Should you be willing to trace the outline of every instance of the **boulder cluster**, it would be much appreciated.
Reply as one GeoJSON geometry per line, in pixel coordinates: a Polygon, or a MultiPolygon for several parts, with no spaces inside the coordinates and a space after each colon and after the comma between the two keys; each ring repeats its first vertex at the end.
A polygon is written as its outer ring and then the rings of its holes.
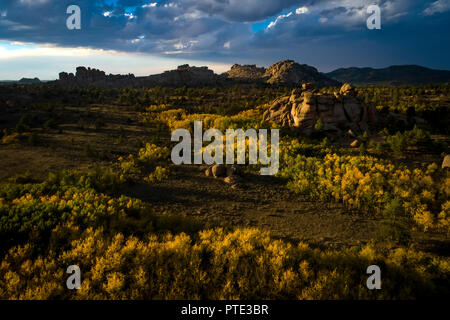
{"type": "Polygon", "coordinates": [[[234,165],[216,164],[208,167],[205,171],[205,175],[208,177],[220,178],[224,178],[224,182],[231,185],[232,188],[239,188],[239,185],[242,180],[241,175],[241,171],[238,165],[234,165]]]}
{"type": "Polygon", "coordinates": [[[313,84],[309,83],[304,83],[301,88],[297,88],[292,91],[291,95],[276,99],[266,111],[263,116],[263,120],[277,123],[285,127],[301,131],[302,133],[309,134],[317,130],[339,134],[345,132],[351,132],[354,134],[360,134],[374,126],[376,122],[376,111],[374,107],[364,104],[361,99],[357,96],[353,87],[349,84],[344,84],[339,91],[332,94],[326,93],[321,93],[315,89],[313,84]]]}

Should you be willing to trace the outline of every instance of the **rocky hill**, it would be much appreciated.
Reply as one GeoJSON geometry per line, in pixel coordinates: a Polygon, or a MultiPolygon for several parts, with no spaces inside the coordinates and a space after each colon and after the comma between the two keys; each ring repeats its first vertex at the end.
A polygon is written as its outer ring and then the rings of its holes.
{"type": "Polygon", "coordinates": [[[283,60],[285,61],[278,62],[268,68],[267,69],[263,77],[267,77],[267,83],[274,84],[298,84],[305,82],[313,83],[318,86],[336,86],[340,84],[338,81],[329,78],[320,72],[315,68],[311,66],[304,64],[301,65],[291,60],[283,60]]]}
{"type": "Polygon", "coordinates": [[[224,74],[227,78],[239,81],[251,81],[264,82],[267,80],[264,76],[266,69],[263,67],[258,67],[255,65],[244,65],[234,64],[229,71],[224,74]]]}
{"type": "Polygon", "coordinates": [[[435,70],[415,65],[405,65],[401,66],[393,66],[381,69],[365,68],[358,68],[354,67],[350,68],[342,68],[325,74],[331,78],[343,82],[350,82],[357,85],[382,84],[390,85],[407,84],[443,83],[450,82],[450,71],[442,70],[435,70]]]}

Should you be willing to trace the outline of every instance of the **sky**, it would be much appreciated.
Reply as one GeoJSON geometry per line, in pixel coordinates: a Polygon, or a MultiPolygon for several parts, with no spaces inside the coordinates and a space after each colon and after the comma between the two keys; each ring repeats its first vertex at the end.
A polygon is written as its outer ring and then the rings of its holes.
{"type": "Polygon", "coordinates": [[[280,60],[289,59],[316,67],[323,72],[350,66],[378,68],[403,64],[417,64],[432,68],[450,70],[450,0],[215,0],[0,0],[0,79],[16,80],[25,77],[38,77],[43,80],[56,79],[60,71],[73,72],[77,66],[89,66],[115,74],[133,73],[137,76],[159,73],[185,63],[198,66],[206,66],[218,73],[226,71],[235,63],[268,66],[280,60]],[[69,30],[65,22],[70,16],[66,9],[71,5],[78,5],[81,11],[81,30],[69,30]],[[366,21],[371,15],[366,9],[373,4],[379,5],[381,15],[381,30],[368,30],[366,21]]]}

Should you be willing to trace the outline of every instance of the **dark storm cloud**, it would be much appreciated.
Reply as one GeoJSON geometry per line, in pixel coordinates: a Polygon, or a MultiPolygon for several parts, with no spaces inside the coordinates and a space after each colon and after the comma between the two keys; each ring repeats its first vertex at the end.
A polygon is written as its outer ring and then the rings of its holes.
{"type": "Polygon", "coordinates": [[[348,12],[347,11],[347,8],[341,6],[339,7],[334,7],[336,8],[322,10],[320,13],[323,16],[337,15],[348,12]]]}
{"type": "Polygon", "coordinates": [[[290,8],[296,5],[303,5],[311,1],[287,0],[270,1],[252,0],[245,1],[239,0],[190,0],[185,3],[190,7],[194,7],[203,12],[213,15],[218,15],[230,21],[243,22],[251,22],[261,20],[277,14],[283,10],[290,8]]]}
{"type": "MultiPolygon", "coordinates": [[[[392,60],[399,59],[403,56],[419,56],[425,62],[428,49],[416,44],[416,52],[411,52],[413,32],[424,35],[426,45],[438,47],[448,56],[441,59],[443,64],[449,64],[448,51],[449,35],[448,28],[450,1],[370,0],[321,1],[305,0],[159,0],[1,0],[0,11],[0,39],[6,40],[39,43],[48,43],[60,46],[78,46],[134,52],[145,52],[163,55],[167,54],[195,58],[225,61],[249,61],[253,59],[267,64],[281,58],[291,58],[312,63],[319,57],[333,61],[339,59],[353,61],[376,61],[389,59],[384,53],[378,51],[395,45],[400,51],[392,53],[392,60]],[[382,31],[369,33],[365,26],[367,17],[366,7],[374,2],[380,5],[382,12],[382,31]],[[66,8],[72,4],[80,5],[82,12],[82,30],[72,31],[66,29],[66,8]],[[359,53],[356,43],[372,42],[375,53],[359,53]],[[256,33],[251,31],[252,23],[262,21],[271,26],[256,33]],[[295,10],[306,6],[308,10],[295,10]]],[[[437,54],[428,52],[430,56],[437,54]]]]}

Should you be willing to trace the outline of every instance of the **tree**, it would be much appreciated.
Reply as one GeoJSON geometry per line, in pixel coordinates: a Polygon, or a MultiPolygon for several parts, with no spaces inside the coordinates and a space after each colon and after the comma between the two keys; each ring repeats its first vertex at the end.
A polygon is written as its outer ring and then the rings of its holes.
{"type": "Polygon", "coordinates": [[[319,118],[316,123],[314,127],[315,130],[318,131],[322,131],[324,127],[324,124],[322,119],[320,118],[319,118]]]}
{"type": "Polygon", "coordinates": [[[406,212],[401,199],[398,196],[388,203],[383,211],[383,226],[380,230],[379,237],[379,241],[386,241],[390,242],[394,244],[404,245],[408,245],[411,240],[411,234],[412,220],[406,212]]]}

